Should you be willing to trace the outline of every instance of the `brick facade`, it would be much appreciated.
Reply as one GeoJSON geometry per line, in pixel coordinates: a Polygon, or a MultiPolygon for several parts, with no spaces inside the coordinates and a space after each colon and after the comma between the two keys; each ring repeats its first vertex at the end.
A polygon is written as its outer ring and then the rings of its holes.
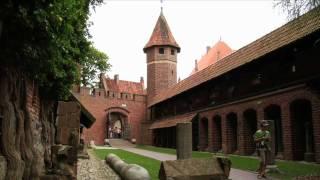
{"type": "Polygon", "coordinates": [[[155,47],[151,48],[146,51],[147,55],[147,90],[149,99],[163,90],[168,88],[172,86],[177,83],[177,70],[176,66],[177,60],[177,51],[175,48],[171,48],[167,46],[159,46],[159,47],[155,47]],[[164,54],[160,54],[159,51],[160,47],[161,48],[164,50],[164,54]],[[171,54],[171,51],[174,51],[174,54],[171,54]]]}
{"type": "Polygon", "coordinates": [[[95,95],[90,94],[89,88],[81,88],[79,93],[73,92],[76,97],[88,110],[96,119],[96,122],[88,129],[84,129],[83,133],[83,137],[86,143],[88,143],[92,140],[98,145],[102,145],[107,137],[107,125],[108,113],[117,112],[126,117],[130,130],[130,135],[128,139],[135,138],[137,141],[137,143],[141,143],[141,121],[145,120],[146,112],[146,97],[143,95],[130,94],[127,96],[121,96],[120,92],[109,93],[108,97],[104,90],[105,89],[96,89],[95,95]]]}
{"type": "MultiPolygon", "coordinates": [[[[268,94],[250,98],[250,100],[244,100],[212,109],[199,112],[200,117],[210,119],[208,120],[213,121],[213,115],[217,115],[221,116],[222,142],[222,149],[224,153],[238,153],[244,155],[252,154],[253,152],[252,139],[253,131],[248,125],[243,115],[246,110],[250,109],[250,111],[255,112],[258,120],[263,119],[264,115],[264,109],[271,105],[277,105],[281,107],[282,137],[284,150],[283,154],[285,159],[290,160],[295,160],[294,154],[298,147],[294,145],[295,138],[294,134],[292,113],[290,109],[291,103],[297,100],[305,100],[311,103],[312,120],[313,132],[314,146],[316,161],[320,162],[319,136],[320,130],[319,126],[320,116],[319,108],[320,100],[316,94],[303,87],[300,87],[296,89],[289,89],[280,93],[268,94]],[[238,141],[238,150],[234,152],[234,146],[233,142],[235,142],[231,120],[231,116],[237,117],[238,141]]],[[[209,126],[207,127],[199,126],[200,138],[205,136],[200,134],[207,131],[202,128],[213,128],[207,132],[209,132],[208,137],[215,137],[216,130],[216,126],[209,126]]],[[[200,141],[210,140],[214,141],[207,144],[212,147],[207,148],[217,151],[220,147],[218,138],[209,138],[207,139],[200,139],[200,141]]]]}

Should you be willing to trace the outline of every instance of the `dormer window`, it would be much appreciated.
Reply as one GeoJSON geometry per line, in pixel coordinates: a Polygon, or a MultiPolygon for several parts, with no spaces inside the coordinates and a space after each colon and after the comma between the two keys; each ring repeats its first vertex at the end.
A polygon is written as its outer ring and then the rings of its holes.
{"type": "Polygon", "coordinates": [[[175,55],[175,53],[174,49],[171,49],[171,55],[175,55]]]}
{"type": "Polygon", "coordinates": [[[164,48],[159,48],[159,54],[164,54],[164,48]]]}

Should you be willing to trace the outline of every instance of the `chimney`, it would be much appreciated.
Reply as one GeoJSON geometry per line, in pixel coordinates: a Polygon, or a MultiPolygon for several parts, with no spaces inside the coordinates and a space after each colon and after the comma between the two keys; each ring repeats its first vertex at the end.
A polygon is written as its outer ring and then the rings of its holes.
{"type": "Polygon", "coordinates": [[[119,81],[119,75],[117,74],[114,75],[114,80],[116,83],[117,85],[119,81]]]}
{"type": "Polygon", "coordinates": [[[210,49],[210,46],[208,46],[207,45],[206,50],[207,55],[210,49]]]}
{"type": "Polygon", "coordinates": [[[104,87],[103,86],[103,82],[105,77],[105,74],[104,73],[100,73],[99,80],[100,78],[99,87],[100,88],[104,87]]]}
{"type": "Polygon", "coordinates": [[[197,58],[195,61],[195,71],[198,71],[198,67],[197,58]]]}
{"type": "Polygon", "coordinates": [[[142,75],[140,78],[140,83],[142,86],[144,90],[144,79],[142,75]]]}

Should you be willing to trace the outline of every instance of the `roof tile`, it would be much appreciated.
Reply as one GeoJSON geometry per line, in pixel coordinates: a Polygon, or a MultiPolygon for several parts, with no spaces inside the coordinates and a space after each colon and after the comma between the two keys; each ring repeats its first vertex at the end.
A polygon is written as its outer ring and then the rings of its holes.
{"type": "Polygon", "coordinates": [[[143,49],[145,53],[148,48],[155,46],[163,45],[167,45],[175,47],[178,49],[178,53],[180,51],[180,47],[179,46],[175,40],[172,34],[165,18],[162,12],[161,13],[154,28],[153,32],[148,42],[143,49]]]}
{"type": "Polygon", "coordinates": [[[141,95],[145,95],[145,90],[143,89],[143,85],[139,82],[126,81],[122,80],[118,80],[118,82],[117,82],[113,79],[111,79],[107,77],[106,79],[105,77],[106,86],[107,86],[106,90],[116,92],[121,92],[135,94],[141,95]]]}

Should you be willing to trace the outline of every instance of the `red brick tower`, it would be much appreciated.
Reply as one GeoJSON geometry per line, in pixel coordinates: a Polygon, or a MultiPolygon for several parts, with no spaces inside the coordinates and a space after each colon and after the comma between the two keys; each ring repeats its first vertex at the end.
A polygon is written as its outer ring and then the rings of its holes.
{"type": "Polygon", "coordinates": [[[149,41],[143,49],[147,56],[147,87],[148,101],[156,94],[158,94],[161,90],[166,89],[171,86],[177,83],[177,70],[176,66],[177,62],[177,55],[180,51],[180,47],[176,42],[172,34],[165,18],[162,12],[161,12],[149,41]]]}

